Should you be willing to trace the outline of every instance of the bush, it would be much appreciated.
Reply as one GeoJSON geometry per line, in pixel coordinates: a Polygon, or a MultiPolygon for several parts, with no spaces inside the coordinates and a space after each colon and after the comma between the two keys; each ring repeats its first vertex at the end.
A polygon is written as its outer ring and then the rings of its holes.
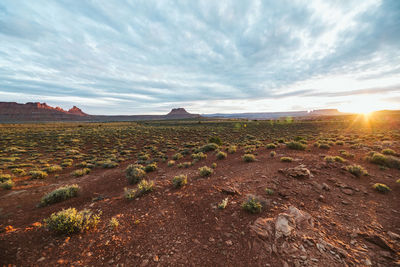
{"type": "Polygon", "coordinates": [[[116,162],[109,160],[102,162],[102,167],[105,168],[114,168],[120,165],[116,162]]]}
{"type": "Polygon", "coordinates": [[[62,167],[58,165],[53,165],[51,166],[46,168],[46,170],[48,173],[52,173],[57,172],[62,170],[62,167]]]}
{"type": "Polygon", "coordinates": [[[172,183],[175,188],[179,188],[187,184],[187,176],[185,175],[177,175],[179,176],[175,176],[172,180],[172,183]]]}
{"type": "Polygon", "coordinates": [[[225,209],[228,203],[228,198],[226,198],[222,200],[218,205],[218,209],[225,209]]]}
{"type": "Polygon", "coordinates": [[[167,164],[168,167],[170,167],[174,165],[175,165],[175,161],[173,160],[169,160],[167,164]]]}
{"type": "Polygon", "coordinates": [[[178,168],[190,168],[188,167],[192,166],[192,162],[184,162],[179,164],[178,163],[178,168]]]}
{"type": "Polygon", "coordinates": [[[11,172],[16,175],[21,176],[25,176],[26,174],[25,170],[24,169],[16,168],[11,171],[11,172]]]}
{"type": "Polygon", "coordinates": [[[228,155],[224,152],[220,151],[216,154],[217,159],[221,160],[226,158],[227,156],[228,155]]]}
{"type": "Polygon", "coordinates": [[[153,181],[149,181],[143,180],[138,184],[138,191],[136,192],[136,196],[138,197],[142,195],[146,194],[152,191],[154,186],[154,182],[153,181]]]}
{"type": "Polygon", "coordinates": [[[200,148],[200,152],[207,152],[216,150],[220,147],[216,144],[214,143],[211,143],[207,144],[203,146],[200,148]]]}
{"type": "Polygon", "coordinates": [[[383,149],[382,152],[383,154],[388,155],[396,155],[396,152],[394,150],[390,149],[383,149]]]}
{"type": "Polygon", "coordinates": [[[253,196],[249,196],[242,204],[242,208],[247,211],[254,214],[256,213],[260,213],[262,210],[262,205],[260,201],[255,197],[253,196]]]}
{"type": "Polygon", "coordinates": [[[282,162],[291,162],[294,160],[290,157],[281,157],[280,160],[282,162]]]}
{"type": "Polygon", "coordinates": [[[321,149],[330,149],[330,148],[329,144],[323,143],[321,143],[317,146],[321,149]]]}
{"type": "Polygon", "coordinates": [[[396,157],[389,155],[384,155],[380,153],[375,152],[371,155],[373,156],[368,156],[367,159],[368,160],[372,163],[377,164],[391,168],[393,168],[400,169],[400,159],[396,157]]]}
{"type": "Polygon", "coordinates": [[[211,175],[213,172],[214,171],[210,168],[206,166],[202,166],[204,167],[201,167],[197,170],[199,170],[199,175],[203,177],[205,177],[211,175]]]}
{"type": "Polygon", "coordinates": [[[227,149],[228,153],[232,154],[236,152],[237,150],[237,146],[235,145],[231,145],[230,147],[229,145],[228,151],[227,149]]]}
{"type": "Polygon", "coordinates": [[[272,158],[276,156],[276,152],[275,151],[271,151],[270,153],[270,157],[272,157],[272,158]]]}
{"type": "Polygon", "coordinates": [[[155,163],[150,163],[152,164],[148,164],[144,169],[146,173],[154,171],[157,169],[157,164],[155,163]]]}
{"type": "Polygon", "coordinates": [[[180,153],[177,153],[173,155],[173,160],[178,160],[182,158],[184,156],[180,153]]]}
{"type": "Polygon", "coordinates": [[[341,163],[346,162],[346,160],[339,156],[327,156],[323,159],[326,161],[330,163],[336,162],[340,162],[341,163]]]}
{"type": "Polygon", "coordinates": [[[130,184],[135,184],[137,183],[145,177],[146,173],[144,170],[143,166],[138,164],[132,164],[128,166],[125,171],[126,172],[126,176],[130,184]]]}
{"type": "Polygon", "coordinates": [[[220,137],[216,136],[212,137],[210,137],[208,141],[209,143],[213,143],[218,145],[222,145],[222,141],[221,141],[220,137]]]}
{"type": "Polygon", "coordinates": [[[49,175],[44,171],[30,171],[30,173],[29,173],[32,179],[43,179],[47,177],[49,175]]]}
{"type": "Polygon", "coordinates": [[[207,155],[202,152],[197,152],[199,153],[192,154],[191,157],[196,160],[206,159],[207,157],[207,155]]]}
{"type": "Polygon", "coordinates": [[[391,189],[386,185],[381,183],[377,183],[373,185],[373,188],[379,192],[382,193],[386,193],[391,191],[391,189]]]}
{"type": "Polygon", "coordinates": [[[251,154],[244,154],[242,157],[243,161],[248,162],[254,162],[256,159],[255,155],[251,154]]]}
{"type": "Polygon", "coordinates": [[[273,195],[274,194],[274,190],[269,188],[265,188],[265,192],[269,195],[273,195]]]}
{"type": "Polygon", "coordinates": [[[112,217],[109,222],[108,226],[110,227],[108,228],[114,229],[118,228],[119,224],[119,221],[116,219],[118,218],[112,217]]]}
{"type": "Polygon", "coordinates": [[[358,177],[365,175],[368,175],[368,173],[362,166],[358,165],[350,165],[346,167],[347,172],[348,171],[355,176],[358,177]]]}
{"type": "Polygon", "coordinates": [[[266,148],[269,149],[275,149],[277,147],[274,143],[270,143],[266,145],[266,148]]]}
{"type": "Polygon", "coordinates": [[[66,186],[61,187],[45,195],[40,201],[39,206],[43,207],[44,206],[60,202],[69,199],[78,195],[79,188],[80,187],[76,184],[72,185],[66,186]]]}
{"type": "Polygon", "coordinates": [[[214,169],[218,166],[217,165],[215,162],[211,164],[211,168],[214,169]]]}
{"type": "Polygon", "coordinates": [[[12,186],[13,188],[15,184],[14,183],[11,179],[4,182],[1,182],[0,185],[1,188],[8,190],[12,189],[12,186]]]}
{"type": "Polygon", "coordinates": [[[299,142],[293,141],[288,143],[287,142],[286,147],[293,150],[304,150],[306,149],[306,145],[303,144],[299,142]]]}
{"type": "Polygon", "coordinates": [[[134,199],[136,196],[137,189],[136,191],[136,189],[124,188],[124,197],[129,200],[134,199]]]}
{"type": "Polygon", "coordinates": [[[90,173],[91,169],[87,168],[82,168],[84,169],[78,169],[73,172],[73,175],[77,177],[80,177],[90,173]]]}
{"type": "Polygon", "coordinates": [[[93,214],[90,210],[85,209],[81,211],[78,211],[74,208],[68,208],[70,209],[63,210],[56,213],[51,214],[50,217],[44,220],[45,223],[48,228],[60,234],[67,234],[67,235],[79,232],[83,232],[92,228],[96,227],[100,220],[101,212],[97,214],[93,214]]]}
{"type": "Polygon", "coordinates": [[[0,182],[3,182],[11,179],[11,175],[7,174],[1,174],[0,172],[0,182]]]}

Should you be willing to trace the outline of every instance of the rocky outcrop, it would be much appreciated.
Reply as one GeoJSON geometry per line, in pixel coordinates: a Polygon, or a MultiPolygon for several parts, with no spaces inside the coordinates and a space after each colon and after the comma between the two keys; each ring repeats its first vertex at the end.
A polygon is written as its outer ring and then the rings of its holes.
{"type": "Polygon", "coordinates": [[[283,173],[285,176],[298,179],[305,179],[313,177],[313,176],[310,171],[304,166],[306,165],[300,165],[298,166],[293,168],[279,169],[279,172],[283,173]]]}

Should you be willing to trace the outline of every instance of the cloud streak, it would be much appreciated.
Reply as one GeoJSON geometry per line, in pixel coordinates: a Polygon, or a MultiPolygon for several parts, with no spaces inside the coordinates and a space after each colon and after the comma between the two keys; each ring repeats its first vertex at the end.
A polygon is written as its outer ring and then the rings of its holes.
{"type": "MultiPolygon", "coordinates": [[[[90,114],[105,114],[162,113],[177,105],[193,108],[193,112],[212,113],[223,109],[227,112],[244,111],[278,111],[302,108],[328,107],[332,101],[351,101],[351,97],[378,92],[385,94],[382,99],[398,96],[400,53],[400,2],[395,0],[346,1],[331,3],[324,1],[88,1],[35,1],[7,0],[0,3],[0,93],[3,101],[23,101],[33,98],[66,107],[73,101],[90,114]],[[379,89],[378,85],[392,90],[379,89]]],[[[399,102],[382,100],[389,108],[399,102]]]]}

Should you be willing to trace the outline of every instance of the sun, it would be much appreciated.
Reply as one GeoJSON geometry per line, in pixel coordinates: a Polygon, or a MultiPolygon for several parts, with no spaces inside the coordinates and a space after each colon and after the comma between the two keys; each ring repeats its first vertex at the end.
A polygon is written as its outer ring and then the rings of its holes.
{"type": "Polygon", "coordinates": [[[373,112],[378,110],[385,109],[384,108],[380,102],[373,96],[369,95],[364,95],[366,96],[358,96],[350,101],[347,102],[340,105],[339,110],[343,112],[352,113],[362,114],[366,116],[368,116],[373,112]]]}

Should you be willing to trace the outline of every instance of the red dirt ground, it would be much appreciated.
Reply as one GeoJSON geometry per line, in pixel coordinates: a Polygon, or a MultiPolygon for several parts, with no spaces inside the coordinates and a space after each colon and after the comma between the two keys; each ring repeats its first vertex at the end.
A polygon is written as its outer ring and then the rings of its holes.
{"type": "MultiPolygon", "coordinates": [[[[21,266],[44,265],[92,266],[107,265],[134,266],[297,266],[300,254],[283,258],[281,254],[268,254],[264,251],[252,248],[254,237],[249,226],[259,217],[274,218],[290,205],[307,212],[314,218],[316,231],[325,236],[334,244],[347,252],[347,256],[336,260],[315,252],[312,247],[304,253],[306,259],[317,259],[304,265],[312,266],[366,266],[370,261],[373,266],[399,266],[400,244],[388,232],[400,233],[400,186],[394,182],[400,178],[400,171],[391,169],[382,170],[362,159],[366,151],[353,152],[357,156],[343,163],[326,164],[322,158],[326,155],[338,155],[338,147],[326,151],[312,147],[310,152],[288,150],[284,148],[278,148],[276,158],[271,158],[267,149],[258,149],[257,162],[246,163],[241,160],[243,152],[239,151],[223,160],[216,160],[214,153],[208,153],[208,158],[187,169],[180,169],[175,166],[167,167],[166,163],[159,163],[157,171],[147,174],[147,178],[155,181],[155,191],[129,202],[123,196],[123,188],[128,186],[124,171],[128,163],[122,164],[117,168],[106,170],[95,169],[88,175],[78,178],[62,176],[58,179],[51,178],[41,181],[42,186],[0,192],[0,227],[5,230],[0,233],[0,264],[21,266]],[[54,234],[44,227],[39,227],[40,223],[52,213],[70,207],[103,211],[98,229],[68,237],[54,234]],[[42,208],[35,207],[42,196],[60,186],[77,183],[81,188],[80,195],[76,198],[42,208]],[[271,204],[259,214],[246,213],[240,206],[247,194],[259,195],[271,200],[271,204]],[[297,166],[302,163],[314,174],[311,179],[300,180],[289,178],[278,172],[279,169],[297,166]],[[370,176],[356,178],[341,168],[352,163],[362,164],[368,171],[370,176]],[[361,233],[380,235],[393,249],[385,249],[367,240],[361,233]],[[174,175],[188,174],[188,185],[180,189],[173,189],[170,181],[174,175]],[[209,166],[215,161],[218,165],[211,177],[199,178],[197,168],[205,165],[209,166]],[[376,182],[385,183],[393,190],[387,194],[380,194],[371,187],[376,182]],[[227,186],[234,186],[240,191],[240,195],[229,196],[218,190],[227,186]],[[115,230],[111,230],[107,225],[112,216],[117,217],[121,225],[115,230]],[[230,201],[225,210],[217,209],[215,205],[228,196],[230,201]],[[295,160],[290,163],[279,162],[281,156],[292,156],[295,160]],[[269,197],[265,192],[266,187],[274,189],[275,193],[269,197]],[[329,191],[319,188],[324,182],[330,187],[329,191]],[[97,196],[103,196],[104,200],[92,201],[97,196]],[[351,188],[351,195],[344,193],[346,188],[351,188]],[[321,194],[325,199],[319,200],[321,194]]],[[[189,161],[188,156],[178,162],[189,161]]]]}

